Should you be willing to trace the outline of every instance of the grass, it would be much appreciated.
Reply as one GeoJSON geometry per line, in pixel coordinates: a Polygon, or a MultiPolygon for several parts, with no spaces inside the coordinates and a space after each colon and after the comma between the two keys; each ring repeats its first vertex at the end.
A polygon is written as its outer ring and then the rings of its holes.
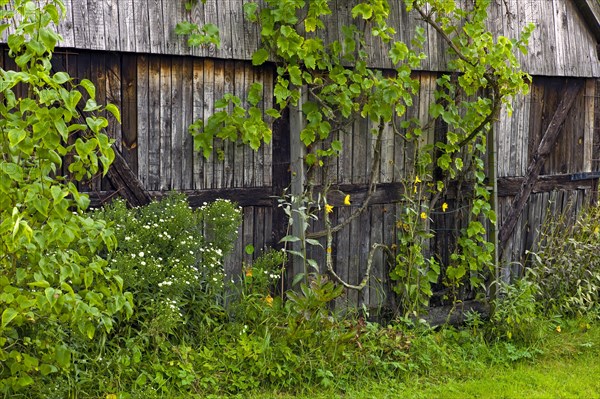
{"type": "Polygon", "coordinates": [[[593,324],[589,330],[581,328],[577,322],[563,328],[561,333],[555,332],[546,336],[535,347],[542,353],[533,358],[499,364],[490,364],[489,359],[468,359],[446,371],[438,364],[426,375],[407,375],[403,380],[383,381],[369,381],[344,393],[332,391],[317,390],[299,395],[279,394],[271,392],[256,394],[244,394],[244,396],[259,399],[275,398],[280,399],[314,399],[347,398],[357,399],[402,398],[424,399],[429,398],[452,399],[486,398],[495,399],[530,398],[534,399],[551,398],[600,398],[600,326],[593,324]]]}

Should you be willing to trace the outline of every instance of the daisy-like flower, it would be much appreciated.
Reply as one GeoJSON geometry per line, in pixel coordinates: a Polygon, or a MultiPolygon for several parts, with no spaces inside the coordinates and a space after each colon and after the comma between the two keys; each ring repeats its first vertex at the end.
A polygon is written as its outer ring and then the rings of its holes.
{"type": "Polygon", "coordinates": [[[423,220],[427,219],[427,214],[425,212],[421,212],[420,216],[422,220],[423,218],[423,220]]]}

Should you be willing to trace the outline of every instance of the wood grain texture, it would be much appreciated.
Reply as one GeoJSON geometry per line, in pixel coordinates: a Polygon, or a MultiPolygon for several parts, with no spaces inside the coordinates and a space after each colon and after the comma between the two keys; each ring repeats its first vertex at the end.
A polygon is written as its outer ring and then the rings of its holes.
{"type": "MultiPolygon", "coordinates": [[[[242,6],[247,0],[209,0],[204,4],[197,5],[191,13],[184,11],[184,1],[159,0],[70,0],[65,3],[68,8],[66,18],[58,27],[64,38],[61,46],[110,51],[135,51],[141,53],[180,55],[190,55],[231,59],[250,60],[260,41],[259,29],[244,16],[242,6]],[[174,25],[184,20],[189,20],[199,24],[212,23],[220,27],[222,45],[220,50],[213,45],[192,49],[187,46],[185,38],[175,36],[173,32],[174,25]]],[[[573,0],[496,0],[491,2],[489,27],[494,28],[494,34],[516,37],[528,22],[533,22],[536,26],[531,42],[529,55],[518,55],[526,71],[532,74],[543,75],[591,77],[600,75],[600,68],[596,48],[596,27],[583,17],[573,0]]],[[[432,28],[425,27],[426,42],[424,51],[429,57],[422,63],[422,70],[443,71],[450,57],[446,46],[432,28]]],[[[402,2],[392,2],[390,22],[397,32],[396,38],[410,43],[417,26],[424,26],[413,12],[407,13],[402,2]]],[[[340,37],[341,26],[351,23],[350,11],[355,2],[341,1],[331,2],[333,8],[327,28],[337,32],[325,31],[322,36],[329,42],[340,37]]],[[[373,38],[367,40],[371,67],[392,68],[387,54],[388,46],[373,38]]]]}

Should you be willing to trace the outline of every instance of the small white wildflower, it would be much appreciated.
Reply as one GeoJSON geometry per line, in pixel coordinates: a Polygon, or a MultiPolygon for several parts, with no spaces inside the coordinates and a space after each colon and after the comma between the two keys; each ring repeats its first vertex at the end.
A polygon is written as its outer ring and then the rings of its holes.
{"type": "Polygon", "coordinates": [[[138,255],[140,256],[138,257],[144,257],[144,255],[145,255],[143,251],[140,251],[138,255]]]}
{"type": "Polygon", "coordinates": [[[125,239],[125,241],[127,241],[131,240],[131,237],[130,236],[126,236],[125,239]]]}

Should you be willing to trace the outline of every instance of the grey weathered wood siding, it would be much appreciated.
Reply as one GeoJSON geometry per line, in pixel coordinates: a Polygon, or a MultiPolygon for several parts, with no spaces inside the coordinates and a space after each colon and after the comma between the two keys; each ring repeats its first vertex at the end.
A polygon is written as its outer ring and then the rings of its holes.
{"type": "MultiPolygon", "coordinates": [[[[526,257],[526,251],[531,249],[537,239],[540,226],[549,215],[556,215],[566,211],[574,214],[580,210],[583,205],[598,197],[598,179],[585,179],[585,173],[600,171],[600,126],[598,122],[600,88],[598,79],[588,79],[577,97],[562,126],[552,152],[546,160],[540,174],[540,179],[518,221],[514,233],[509,241],[504,261],[512,264],[512,275],[523,265],[518,264],[526,257]]],[[[530,94],[513,100],[514,111],[512,117],[503,114],[496,125],[497,137],[498,165],[497,172],[501,186],[499,192],[499,225],[502,225],[510,209],[514,194],[518,190],[535,150],[539,144],[566,87],[572,81],[568,79],[541,77],[534,77],[530,94]]],[[[508,267],[505,271],[506,275],[511,274],[508,267]]]]}
{"type": "MultiPolygon", "coordinates": [[[[66,0],[67,15],[58,28],[64,39],[60,46],[70,48],[155,54],[186,55],[226,59],[250,60],[260,40],[258,27],[245,18],[242,7],[247,0],[208,0],[206,4],[195,7],[192,13],[184,10],[184,1],[158,0],[66,0]],[[195,49],[188,48],[183,39],[176,36],[173,30],[177,22],[188,20],[198,23],[213,23],[221,28],[222,47],[218,49],[213,46],[195,49]]],[[[493,32],[510,37],[516,37],[526,23],[533,22],[537,27],[532,36],[529,54],[520,56],[524,69],[534,75],[591,77],[600,75],[600,64],[598,60],[597,41],[573,1],[565,0],[493,0],[490,9],[489,25],[493,32]]],[[[410,43],[418,26],[425,28],[427,41],[423,50],[429,56],[422,64],[422,70],[445,71],[449,51],[435,31],[421,23],[414,12],[407,13],[401,1],[393,1],[389,24],[397,29],[397,38],[410,43]]],[[[327,19],[328,30],[325,34],[327,40],[337,39],[341,33],[341,26],[351,23],[350,12],[354,1],[331,1],[333,12],[327,19]]],[[[383,68],[392,67],[387,56],[387,50],[375,40],[366,40],[372,66],[383,68]]]]}
{"type": "MultiPolygon", "coordinates": [[[[227,260],[227,271],[232,274],[241,272],[242,261],[248,262],[252,259],[242,251],[249,243],[259,250],[276,244],[286,220],[271,197],[282,195],[289,164],[289,127],[285,120],[274,127],[274,142],[257,152],[234,144],[217,145],[211,159],[206,160],[194,151],[187,126],[198,118],[206,118],[214,112],[214,102],[227,91],[243,96],[251,83],[259,81],[265,85],[265,94],[271,90],[273,72],[269,67],[253,68],[247,61],[241,61],[141,54],[70,51],[56,54],[53,61],[56,69],[66,70],[75,78],[89,77],[97,84],[99,101],[112,101],[121,108],[123,125],[112,120],[108,131],[144,186],[154,195],[176,190],[190,193],[195,204],[218,197],[226,197],[237,201],[244,206],[244,217],[234,255],[227,260]]],[[[597,179],[571,180],[575,173],[600,171],[600,80],[588,78],[563,126],[553,152],[545,164],[540,181],[536,186],[508,245],[505,262],[520,261],[525,253],[534,244],[539,226],[549,212],[561,212],[571,201],[575,211],[597,194],[597,179]]],[[[381,158],[378,165],[378,188],[367,211],[335,235],[333,249],[336,271],[350,283],[359,283],[365,273],[369,251],[374,243],[394,244],[396,237],[396,222],[403,209],[401,202],[405,180],[414,174],[414,148],[388,128],[383,131],[381,158]]],[[[556,108],[563,90],[573,80],[562,78],[534,77],[530,95],[514,99],[512,116],[503,115],[496,124],[499,220],[502,224],[532,156],[556,108]]],[[[333,193],[330,200],[335,206],[332,216],[333,223],[343,222],[365,200],[376,140],[370,123],[356,123],[337,136],[343,143],[343,153],[313,175],[314,183],[318,185],[331,178],[335,188],[351,195],[352,206],[343,206],[343,193],[333,193]]],[[[455,234],[463,227],[467,209],[451,195],[446,200],[450,206],[446,213],[437,208],[430,211],[431,227],[439,233],[429,248],[443,260],[453,247],[455,234]]],[[[391,291],[388,257],[378,252],[369,286],[363,293],[347,292],[345,299],[349,304],[375,306],[381,303],[391,291]]],[[[427,120],[428,104],[436,88],[437,73],[421,72],[414,75],[420,82],[420,91],[406,117],[427,120]]],[[[115,194],[107,181],[95,180],[81,186],[103,198],[115,194]]],[[[443,137],[445,127],[437,125],[424,132],[420,145],[428,144],[443,137]]],[[[315,247],[311,253],[321,266],[325,264],[325,248],[315,247]]],[[[11,58],[3,53],[4,68],[14,67],[11,58]]],[[[323,230],[322,221],[311,226],[311,232],[323,230]]],[[[512,274],[520,270],[516,263],[512,263],[512,274]]],[[[271,99],[266,97],[263,105],[271,106],[271,99]]]]}

